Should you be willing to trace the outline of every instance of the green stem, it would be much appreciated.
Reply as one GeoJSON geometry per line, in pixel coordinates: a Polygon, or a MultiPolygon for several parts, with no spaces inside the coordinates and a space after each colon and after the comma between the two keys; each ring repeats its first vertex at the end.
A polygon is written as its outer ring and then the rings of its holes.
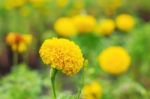
{"type": "Polygon", "coordinates": [[[52,68],[51,68],[50,72],[51,84],[53,95],[53,99],[57,99],[56,95],[55,86],[55,78],[57,71],[56,69],[52,68]]]}
{"type": "Polygon", "coordinates": [[[85,76],[85,72],[88,66],[88,62],[89,61],[85,60],[82,73],[82,78],[81,76],[82,79],[79,90],[78,91],[77,95],[77,99],[80,99],[81,94],[82,90],[83,86],[84,88],[85,76]]]}
{"type": "Polygon", "coordinates": [[[13,64],[14,66],[18,64],[18,52],[13,52],[13,64]]]}

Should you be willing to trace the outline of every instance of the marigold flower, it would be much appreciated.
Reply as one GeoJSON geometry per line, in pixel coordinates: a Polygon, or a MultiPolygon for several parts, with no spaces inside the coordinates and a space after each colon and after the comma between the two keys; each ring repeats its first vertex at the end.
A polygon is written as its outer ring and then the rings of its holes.
{"type": "Polygon", "coordinates": [[[32,36],[27,34],[23,35],[16,33],[12,32],[8,34],[6,38],[6,41],[8,45],[10,45],[13,51],[16,51],[20,53],[25,52],[27,50],[27,46],[31,44],[32,38],[32,36]]]}
{"type": "Polygon", "coordinates": [[[65,17],[63,18],[58,19],[54,25],[54,28],[57,33],[62,36],[67,37],[75,36],[77,34],[77,30],[75,26],[75,25],[70,18],[65,17]]]}
{"type": "Polygon", "coordinates": [[[61,71],[67,75],[73,75],[80,71],[80,70],[83,66],[83,63],[84,59],[81,51],[78,45],[77,45],[73,42],[66,39],[60,38],[61,39],[55,38],[51,38],[53,39],[48,39],[44,41],[39,51],[40,55],[40,56],[45,64],[50,65],[51,65],[52,68],[56,68],[56,69],[61,71]]]}
{"type": "Polygon", "coordinates": [[[123,73],[127,71],[130,64],[131,60],[129,55],[124,48],[117,46],[112,46],[114,47],[110,47],[106,49],[101,53],[100,54],[98,58],[99,62],[100,65],[103,70],[111,74],[114,74],[115,75],[123,73]]]}
{"type": "Polygon", "coordinates": [[[102,92],[103,94],[102,89],[101,85],[97,82],[97,81],[93,81],[92,83],[85,85],[82,91],[82,99],[100,99],[102,96],[102,92]]]}
{"type": "Polygon", "coordinates": [[[102,35],[108,35],[112,34],[115,28],[115,22],[113,20],[109,19],[105,19],[101,20],[98,24],[96,28],[96,32],[102,35]]]}
{"type": "Polygon", "coordinates": [[[133,30],[134,24],[135,24],[134,19],[131,15],[126,14],[122,14],[118,16],[117,16],[116,20],[116,24],[118,28],[119,29],[123,31],[126,31],[127,32],[131,30],[132,28],[133,30]]]}
{"type": "Polygon", "coordinates": [[[94,30],[96,23],[96,21],[94,17],[89,15],[78,15],[73,18],[73,22],[74,22],[79,32],[83,33],[86,32],[92,32],[94,30]]]}

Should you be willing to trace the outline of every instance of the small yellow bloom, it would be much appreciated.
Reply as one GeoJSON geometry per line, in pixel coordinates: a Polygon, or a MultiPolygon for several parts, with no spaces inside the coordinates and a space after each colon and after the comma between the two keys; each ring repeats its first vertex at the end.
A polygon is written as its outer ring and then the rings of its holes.
{"type": "Polygon", "coordinates": [[[25,52],[27,50],[27,46],[31,44],[32,38],[32,36],[28,34],[24,35],[19,34],[14,32],[12,32],[8,34],[6,38],[6,40],[7,44],[11,46],[12,50],[20,53],[25,52]]]}
{"type": "Polygon", "coordinates": [[[15,43],[16,41],[15,42],[16,34],[12,32],[10,33],[6,36],[6,40],[7,44],[11,45],[15,43]]]}
{"type": "Polygon", "coordinates": [[[130,64],[131,60],[129,55],[124,48],[117,46],[113,46],[115,47],[110,47],[106,49],[101,53],[100,54],[98,58],[99,62],[100,65],[103,70],[111,74],[114,74],[115,75],[123,73],[127,71],[130,64]]]}
{"type": "Polygon", "coordinates": [[[113,20],[109,19],[105,19],[101,20],[98,24],[96,28],[96,32],[102,35],[111,35],[113,32],[115,28],[115,22],[113,20]]]}
{"type": "Polygon", "coordinates": [[[20,44],[19,42],[18,48],[19,49],[17,49],[19,53],[25,52],[27,49],[27,45],[25,43],[21,42],[20,44]]]}
{"type": "Polygon", "coordinates": [[[58,19],[54,25],[54,28],[57,33],[62,36],[67,37],[75,36],[77,34],[77,30],[74,23],[73,23],[71,19],[66,17],[65,19],[65,17],[63,18],[58,19]]]}
{"type": "Polygon", "coordinates": [[[134,19],[131,15],[126,14],[122,14],[118,16],[117,16],[116,20],[116,24],[118,28],[119,29],[123,31],[126,31],[127,32],[131,30],[132,28],[133,30],[134,24],[135,24],[134,19]]]}
{"type": "Polygon", "coordinates": [[[73,22],[74,22],[79,32],[83,33],[86,32],[92,32],[94,30],[96,23],[96,21],[94,17],[89,15],[78,15],[73,18],[73,22]]]}
{"type": "Polygon", "coordinates": [[[56,69],[61,71],[67,75],[73,75],[80,71],[80,70],[83,66],[83,63],[84,59],[81,51],[78,45],[77,45],[73,42],[66,39],[59,38],[61,39],[55,38],[51,38],[53,39],[49,39],[45,40],[41,47],[39,51],[40,55],[40,56],[45,64],[49,65],[53,68],[57,68],[56,69]]]}
{"type": "Polygon", "coordinates": [[[26,35],[23,35],[24,42],[29,45],[30,44],[31,44],[33,39],[32,35],[28,34],[24,34],[26,35]]]}
{"type": "Polygon", "coordinates": [[[97,81],[93,81],[92,83],[85,85],[82,91],[82,99],[100,99],[102,96],[102,92],[103,94],[102,89],[101,85],[97,82],[97,81]]]}

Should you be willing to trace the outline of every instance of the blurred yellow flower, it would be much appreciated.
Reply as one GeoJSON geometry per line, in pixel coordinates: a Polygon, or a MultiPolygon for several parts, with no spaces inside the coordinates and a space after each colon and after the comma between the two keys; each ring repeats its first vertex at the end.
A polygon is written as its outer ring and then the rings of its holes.
{"type": "Polygon", "coordinates": [[[104,19],[102,20],[98,23],[96,27],[96,31],[98,34],[105,35],[111,35],[113,32],[115,28],[115,22],[111,19],[104,19]]]}
{"type": "Polygon", "coordinates": [[[60,35],[65,37],[69,37],[74,36],[77,34],[77,30],[75,26],[75,25],[70,18],[64,17],[62,18],[60,18],[55,22],[54,27],[55,31],[60,35]]]}
{"type": "Polygon", "coordinates": [[[134,24],[135,24],[134,19],[131,15],[126,14],[122,14],[118,16],[117,16],[116,20],[116,24],[118,28],[119,29],[123,31],[126,31],[127,32],[131,30],[132,28],[133,30],[134,24]]]}
{"type": "Polygon", "coordinates": [[[26,51],[27,50],[27,46],[31,44],[32,38],[32,36],[28,34],[24,35],[23,35],[16,33],[12,32],[8,34],[6,38],[6,40],[7,44],[11,46],[12,50],[17,52],[22,53],[26,51]]]}
{"type": "Polygon", "coordinates": [[[92,32],[94,30],[96,23],[96,21],[94,17],[89,15],[78,15],[73,18],[73,22],[74,22],[77,28],[80,33],[88,32],[92,32]]]}
{"type": "Polygon", "coordinates": [[[105,11],[103,12],[109,15],[115,14],[114,13],[117,9],[123,5],[123,4],[122,0],[98,0],[98,3],[102,11],[105,11]]]}
{"type": "Polygon", "coordinates": [[[98,58],[99,62],[100,65],[103,70],[111,74],[114,74],[115,75],[123,73],[127,71],[131,61],[130,57],[126,50],[124,48],[117,46],[112,46],[114,47],[110,47],[106,49],[101,53],[100,54],[98,58]]]}
{"type": "Polygon", "coordinates": [[[71,75],[70,76],[75,74],[80,71],[80,69],[83,67],[83,63],[84,59],[81,51],[78,45],[77,45],[73,42],[66,39],[59,38],[61,39],[55,38],[51,38],[53,39],[49,39],[45,40],[41,47],[39,51],[40,55],[40,56],[45,64],[50,65],[51,65],[52,68],[56,68],[56,69],[61,71],[67,75],[71,75]]]}
{"type": "Polygon", "coordinates": [[[11,9],[23,6],[25,3],[26,5],[27,0],[5,0],[4,5],[7,10],[11,10],[11,9]]]}
{"type": "Polygon", "coordinates": [[[24,34],[23,37],[25,43],[27,44],[31,44],[32,43],[32,39],[33,39],[32,35],[26,34],[24,34]]]}
{"type": "Polygon", "coordinates": [[[82,98],[80,99],[100,99],[102,97],[102,93],[103,94],[101,85],[96,81],[93,81],[92,83],[85,85],[82,91],[82,95],[81,93],[82,98]]]}
{"type": "Polygon", "coordinates": [[[67,5],[69,1],[70,0],[55,0],[57,6],[59,7],[63,7],[67,6],[67,5]]]}
{"type": "Polygon", "coordinates": [[[73,3],[73,8],[77,10],[78,9],[79,10],[83,9],[85,5],[84,0],[74,0],[73,3]]]}
{"type": "Polygon", "coordinates": [[[28,16],[31,12],[31,9],[28,7],[22,7],[20,10],[20,15],[24,16],[28,16]]]}
{"type": "Polygon", "coordinates": [[[12,46],[12,50],[15,51],[19,52],[20,53],[25,52],[27,49],[27,47],[25,43],[22,42],[18,44],[13,44],[12,46]]]}
{"type": "Polygon", "coordinates": [[[43,7],[46,3],[52,1],[50,0],[29,0],[30,3],[35,7],[43,7]]]}

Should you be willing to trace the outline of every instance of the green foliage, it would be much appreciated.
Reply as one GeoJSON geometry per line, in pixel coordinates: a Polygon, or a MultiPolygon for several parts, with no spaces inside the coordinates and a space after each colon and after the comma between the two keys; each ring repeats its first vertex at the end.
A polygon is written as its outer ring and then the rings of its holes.
{"type": "Polygon", "coordinates": [[[145,24],[144,26],[140,26],[140,27],[136,29],[132,32],[130,37],[127,43],[128,48],[132,57],[132,61],[134,65],[137,65],[135,66],[144,73],[150,74],[149,73],[150,66],[149,68],[150,60],[149,62],[150,58],[150,52],[149,54],[150,48],[150,32],[149,34],[150,28],[150,23],[145,24]]]}
{"type": "MultiPolygon", "coordinates": [[[[46,84],[46,80],[42,80],[41,75],[38,74],[38,72],[32,71],[28,69],[26,65],[22,64],[23,65],[19,65],[14,68],[13,69],[11,73],[6,76],[5,75],[2,79],[1,77],[0,88],[0,99],[38,99],[38,98],[40,95],[42,91],[42,84],[43,86],[45,82],[46,84]]],[[[47,83],[49,83],[48,81],[47,83]]]]}

